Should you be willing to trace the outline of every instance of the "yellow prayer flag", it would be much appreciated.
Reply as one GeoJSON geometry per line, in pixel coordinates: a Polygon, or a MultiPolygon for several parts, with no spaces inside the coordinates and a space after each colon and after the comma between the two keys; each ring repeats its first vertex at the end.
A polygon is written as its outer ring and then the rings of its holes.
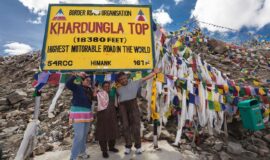
{"type": "Polygon", "coordinates": [[[164,114],[167,119],[170,115],[171,117],[172,107],[169,107],[167,112],[164,113],[166,114],[164,114]]]}
{"type": "Polygon", "coordinates": [[[134,80],[138,80],[142,78],[142,73],[140,72],[136,72],[135,75],[136,76],[132,79],[134,80]]]}
{"type": "Polygon", "coordinates": [[[208,91],[207,90],[208,94],[208,100],[212,100],[212,92],[208,91]]]}
{"type": "Polygon", "coordinates": [[[220,112],[221,110],[221,105],[218,101],[214,101],[214,107],[215,111],[220,112]]]}
{"type": "Polygon", "coordinates": [[[259,94],[261,95],[265,95],[266,94],[264,90],[262,89],[264,88],[259,88],[259,94]]]}
{"type": "Polygon", "coordinates": [[[181,46],[181,44],[179,40],[177,40],[173,47],[173,48],[177,48],[181,46]]]}
{"type": "Polygon", "coordinates": [[[219,94],[223,94],[223,90],[219,88],[218,89],[219,94]]]}
{"type": "Polygon", "coordinates": [[[264,114],[264,117],[268,117],[270,113],[270,109],[268,109],[264,112],[263,116],[264,114]]]}
{"type": "Polygon", "coordinates": [[[195,73],[193,74],[194,78],[195,80],[195,78],[198,79],[198,75],[199,74],[195,73]]]}
{"type": "Polygon", "coordinates": [[[165,83],[165,75],[162,73],[158,73],[157,76],[157,81],[164,83],[165,83]]]}
{"type": "Polygon", "coordinates": [[[224,84],[223,87],[224,87],[224,91],[227,93],[229,90],[229,86],[226,84],[224,84]]]}
{"type": "Polygon", "coordinates": [[[228,102],[227,101],[226,96],[223,96],[223,102],[224,104],[228,102]]]}
{"type": "Polygon", "coordinates": [[[116,83],[115,86],[117,88],[121,87],[121,84],[120,83],[116,83]]]}
{"type": "Polygon", "coordinates": [[[236,89],[239,94],[240,88],[239,86],[235,86],[236,89]]]}
{"type": "Polygon", "coordinates": [[[261,85],[260,82],[259,82],[255,80],[253,80],[253,84],[258,87],[259,86],[261,85]]]}
{"type": "Polygon", "coordinates": [[[152,90],[151,105],[151,116],[153,120],[159,119],[159,113],[156,112],[156,97],[157,91],[156,86],[156,82],[157,80],[155,76],[152,84],[152,90]]]}

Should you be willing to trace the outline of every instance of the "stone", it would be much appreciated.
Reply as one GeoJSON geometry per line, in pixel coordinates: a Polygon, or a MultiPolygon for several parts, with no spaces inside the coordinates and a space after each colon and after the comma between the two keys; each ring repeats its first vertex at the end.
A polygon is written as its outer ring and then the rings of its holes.
{"type": "Polygon", "coordinates": [[[247,157],[253,159],[257,157],[258,155],[259,154],[249,151],[244,151],[241,153],[241,157],[247,157]]]}
{"type": "Polygon", "coordinates": [[[6,126],[7,125],[7,121],[4,119],[0,119],[0,127],[6,126]]]}
{"type": "Polygon", "coordinates": [[[47,94],[42,95],[42,100],[45,101],[53,99],[52,98],[51,99],[52,95],[47,93],[47,94]]]}
{"type": "Polygon", "coordinates": [[[145,127],[147,131],[153,132],[153,126],[154,125],[150,124],[147,123],[146,127],[145,127]]]}
{"type": "Polygon", "coordinates": [[[27,94],[28,93],[26,93],[21,90],[16,90],[16,91],[10,94],[10,96],[9,94],[7,98],[9,103],[11,104],[15,104],[23,100],[25,96],[26,98],[27,94]]]}
{"type": "Polygon", "coordinates": [[[192,151],[188,150],[184,150],[182,154],[186,159],[199,160],[199,156],[193,153],[192,151]]]}
{"type": "Polygon", "coordinates": [[[205,144],[210,145],[208,146],[213,146],[215,143],[216,138],[213,136],[210,137],[205,140],[205,144]]]}
{"type": "Polygon", "coordinates": [[[260,131],[256,131],[255,133],[254,131],[254,136],[258,138],[262,138],[263,137],[263,133],[260,131]]]}
{"type": "Polygon", "coordinates": [[[31,87],[32,88],[27,88],[27,92],[31,94],[32,93],[35,91],[35,88],[31,87]]]}
{"type": "Polygon", "coordinates": [[[260,148],[263,147],[267,147],[267,142],[264,141],[260,139],[255,137],[252,137],[247,140],[250,142],[250,143],[255,145],[260,148]]]}
{"type": "Polygon", "coordinates": [[[223,147],[223,143],[217,143],[214,145],[214,149],[217,151],[221,151],[223,147]]]}
{"type": "Polygon", "coordinates": [[[243,149],[241,144],[232,142],[228,142],[227,152],[228,150],[228,152],[234,154],[239,155],[245,150],[243,149]]]}
{"type": "MultiPolygon", "coordinates": [[[[5,60],[3,56],[2,55],[0,58],[0,62],[6,61],[5,60]]],[[[0,157],[0,159],[1,159],[1,158],[0,157]]]]}
{"type": "Polygon", "coordinates": [[[34,151],[34,155],[40,155],[45,153],[46,151],[44,146],[38,146],[34,151]]]}
{"type": "Polygon", "coordinates": [[[184,144],[180,145],[181,149],[186,150],[192,150],[192,149],[191,145],[187,144],[184,144]]]}
{"type": "Polygon", "coordinates": [[[45,145],[44,145],[46,153],[48,151],[53,151],[54,147],[54,146],[46,143],[45,145]]]}
{"type": "Polygon", "coordinates": [[[25,83],[20,83],[16,85],[16,88],[23,88],[27,87],[27,84],[25,83]]]}
{"type": "Polygon", "coordinates": [[[202,151],[202,148],[197,146],[196,145],[196,149],[199,151],[202,151]]]}
{"type": "Polygon", "coordinates": [[[12,120],[8,120],[7,122],[7,126],[5,127],[13,127],[19,125],[17,124],[21,124],[20,121],[16,121],[11,119],[12,120]]]}
{"type": "Polygon", "coordinates": [[[153,140],[153,132],[149,132],[148,134],[144,135],[144,137],[142,137],[146,140],[151,141],[153,140]]]}
{"type": "Polygon", "coordinates": [[[164,139],[165,140],[170,139],[168,138],[172,135],[166,130],[161,130],[160,136],[159,139],[164,139]]]}
{"type": "Polygon", "coordinates": [[[228,48],[227,48],[225,43],[221,41],[212,39],[213,40],[209,40],[208,44],[210,45],[208,46],[212,46],[211,47],[215,53],[220,54],[222,54],[228,50],[228,48]]]}
{"type": "Polygon", "coordinates": [[[227,59],[222,59],[221,62],[222,64],[227,65],[231,64],[231,60],[226,58],[227,59]]]}
{"type": "MultiPolygon", "coordinates": [[[[0,132],[0,139],[4,139],[9,136],[8,134],[4,132],[0,132]]],[[[10,135],[11,135],[11,134],[10,133],[10,135]]]]}
{"type": "Polygon", "coordinates": [[[257,153],[258,153],[258,147],[256,147],[256,146],[252,144],[248,144],[246,148],[246,150],[251,151],[257,153]]]}
{"type": "Polygon", "coordinates": [[[0,105],[4,105],[8,104],[7,98],[5,98],[1,97],[0,100],[0,105]]]}
{"type": "Polygon", "coordinates": [[[244,129],[241,121],[238,121],[234,119],[232,122],[233,123],[228,123],[228,131],[229,135],[233,136],[234,138],[241,139],[244,135],[246,131],[244,129]]]}
{"type": "Polygon", "coordinates": [[[23,138],[23,134],[18,134],[16,130],[16,134],[13,133],[10,137],[9,139],[9,143],[10,143],[14,146],[19,147],[21,142],[23,138]]]}
{"type": "Polygon", "coordinates": [[[61,145],[65,146],[66,145],[70,145],[72,142],[72,140],[68,139],[64,139],[61,144],[61,145]]]}
{"type": "Polygon", "coordinates": [[[31,105],[35,106],[34,105],[34,103],[35,103],[33,99],[28,99],[28,98],[24,100],[21,102],[20,108],[26,108],[31,105]]]}
{"type": "Polygon", "coordinates": [[[265,156],[269,155],[270,152],[268,148],[259,148],[258,150],[258,154],[261,156],[265,156]]]}
{"type": "Polygon", "coordinates": [[[201,160],[208,160],[208,157],[204,155],[201,155],[200,153],[199,158],[201,160]]]}
{"type": "Polygon", "coordinates": [[[16,126],[12,127],[11,127],[3,129],[3,132],[8,133],[12,133],[18,129],[18,127],[16,126]]]}
{"type": "Polygon", "coordinates": [[[222,160],[233,160],[233,159],[230,155],[223,151],[219,153],[219,158],[222,160]]]}
{"type": "Polygon", "coordinates": [[[270,142],[270,134],[268,134],[263,137],[269,144],[270,142]]]}
{"type": "Polygon", "coordinates": [[[20,100],[20,102],[12,105],[12,108],[17,109],[19,109],[21,105],[22,100],[21,102],[20,100]]]}
{"type": "Polygon", "coordinates": [[[63,140],[64,136],[63,138],[63,133],[59,131],[55,131],[55,130],[51,132],[51,136],[53,141],[55,142],[61,140],[63,140]]]}
{"type": "Polygon", "coordinates": [[[10,111],[12,112],[7,113],[6,117],[7,119],[16,117],[17,116],[21,114],[22,112],[18,110],[13,110],[15,111],[10,111]]]}
{"type": "Polygon", "coordinates": [[[8,111],[11,107],[7,105],[0,105],[0,111],[8,111]]]}
{"type": "Polygon", "coordinates": [[[219,53],[217,54],[221,54],[227,51],[227,48],[223,46],[218,46],[214,48],[214,52],[219,53]]]}
{"type": "Polygon", "coordinates": [[[200,152],[199,157],[200,160],[213,160],[213,156],[211,156],[211,153],[206,152],[202,151],[204,152],[200,152]]]}

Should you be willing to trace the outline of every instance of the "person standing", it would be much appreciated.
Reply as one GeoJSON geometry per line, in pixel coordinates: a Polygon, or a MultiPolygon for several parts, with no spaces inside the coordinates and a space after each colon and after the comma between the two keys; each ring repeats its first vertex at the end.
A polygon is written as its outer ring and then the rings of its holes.
{"type": "Polygon", "coordinates": [[[106,81],[102,83],[102,89],[98,91],[94,90],[94,96],[98,97],[97,98],[98,103],[97,112],[97,118],[96,133],[95,137],[99,142],[102,153],[104,158],[108,158],[109,156],[107,150],[108,152],[108,145],[109,147],[109,151],[116,152],[114,153],[119,152],[119,150],[115,148],[115,142],[117,137],[118,139],[119,133],[117,123],[116,110],[115,101],[115,97],[111,97],[109,96],[110,88],[110,82],[106,81]]]}
{"type": "Polygon", "coordinates": [[[71,100],[72,105],[70,110],[69,119],[70,124],[72,124],[74,129],[74,135],[72,147],[70,160],[76,160],[78,156],[79,157],[83,158],[81,159],[86,159],[90,157],[86,152],[86,148],[87,136],[93,119],[93,115],[91,111],[91,109],[93,94],[91,87],[90,89],[91,79],[83,72],[82,72],[77,75],[78,76],[74,75],[66,82],[66,87],[70,90],[72,91],[73,95],[72,102],[71,100]]]}
{"type": "Polygon", "coordinates": [[[125,154],[130,154],[132,145],[131,135],[133,135],[133,137],[135,141],[136,154],[141,154],[142,152],[141,145],[140,126],[140,112],[138,106],[136,97],[139,89],[143,83],[144,82],[150,79],[160,72],[158,68],[155,68],[152,73],[145,77],[139,80],[133,81],[128,79],[127,75],[123,72],[120,72],[117,77],[117,82],[121,85],[117,90],[118,97],[119,103],[119,108],[122,120],[123,130],[126,144],[125,147],[125,154]]]}

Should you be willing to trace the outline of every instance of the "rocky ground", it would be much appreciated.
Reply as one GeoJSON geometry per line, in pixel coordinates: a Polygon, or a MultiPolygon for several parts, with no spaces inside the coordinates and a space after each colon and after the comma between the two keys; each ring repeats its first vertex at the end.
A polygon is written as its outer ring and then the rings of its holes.
{"type": "Polygon", "coordinates": [[[207,62],[221,71],[225,74],[231,79],[235,80],[237,82],[245,84],[254,85],[253,82],[255,80],[262,83],[261,85],[270,88],[270,49],[261,49],[263,48],[255,49],[257,48],[251,49],[243,49],[239,48],[239,49],[232,48],[228,49],[227,45],[223,42],[214,40],[208,42],[208,46],[202,45],[193,47],[196,53],[200,53],[201,57],[207,62]],[[210,50],[211,54],[208,54],[210,50]]]}
{"type": "MultiPolygon", "coordinates": [[[[30,85],[34,80],[33,75],[38,71],[38,67],[40,60],[40,52],[36,53],[10,57],[0,57],[0,71],[2,76],[0,78],[0,159],[13,159],[15,156],[23,137],[23,133],[28,123],[33,116],[34,108],[34,100],[33,96],[34,88],[30,85]]],[[[249,133],[242,128],[241,122],[236,121],[228,124],[229,135],[228,139],[223,135],[208,136],[207,132],[201,132],[194,145],[187,133],[182,136],[184,138],[179,146],[171,146],[174,150],[179,152],[183,159],[197,159],[214,160],[219,159],[223,160],[230,159],[270,159],[270,124],[266,125],[266,129],[253,133],[249,133]]],[[[262,82],[262,85],[269,87],[268,79],[270,79],[270,73],[268,64],[270,56],[270,50],[254,50],[246,51],[225,49],[223,44],[217,43],[211,44],[211,55],[206,46],[202,46],[195,49],[205,60],[226,74],[231,78],[251,85],[254,79],[262,82]]],[[[43,90],[41,102],[41,107],[39,119],[40,125],[37,138],[38,142],[33,155],[40,155],[50,151],[65,150],[69,150],[71,145],[72,129],[68,123],[68,112],[70,104],[71,92],[65,89],[58,101],[55,112],[55,118],[48,119],[47,110],[58,86],[51,86],[47,85],[43,90]]],[[[162,130],[160,139],[167,141],[162,141],[163,147],[168,144],[172,144],[175,138],[176,130],[175,118],[171,116],[171,120],[168,123],[162,130]]],[[[144,141],[152,141],[152,124],[144,120],[144,141]]],[[[143,113],[144,111],[145,102],[139,100],[143,113]]],[[[90,142],[91,146],[96,147],[93,143],[93,137],[90,135],[90,142]]],[[[181,156],[176,156],[169,158],[178,160],[181,156]]],[[[144,142],[148,145],[150,143],[144,142]]]]}

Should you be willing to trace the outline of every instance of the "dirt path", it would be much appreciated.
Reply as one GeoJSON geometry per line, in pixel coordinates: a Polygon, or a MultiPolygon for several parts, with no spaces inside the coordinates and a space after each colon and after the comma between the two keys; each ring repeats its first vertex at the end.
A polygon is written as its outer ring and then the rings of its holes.
{"type": "MultiPolygon", "coordinates": [[[[130,155],[124,155],[124,145],[117,144],[117,146],[116,146],[120,151],[121,152],[114,154],[116,153],[109,152],[110,157],[107,159],[114,160],[179,160],[195,158],[192,155],[184,157],[181,153],[174,148],[165,141],[159,141],[159,146],[161,149],[161,151],[154,150],[151,142],[143,142],[142,147],[144,151],[142,155],[137,155],[134,153],[135,151],[134,147],[130,155]]],[[[62,151],[48,152],[40,156],[36,156],[33,160],[69,160],[70,154],[70,150],[66,150],[62,151]]],[[[100,149],[98,145],[99,144],[91,144],[88,148],[87,153],[91,155],[90,159],[93,160],[99,160],[103,159],[100,149]]]]}

